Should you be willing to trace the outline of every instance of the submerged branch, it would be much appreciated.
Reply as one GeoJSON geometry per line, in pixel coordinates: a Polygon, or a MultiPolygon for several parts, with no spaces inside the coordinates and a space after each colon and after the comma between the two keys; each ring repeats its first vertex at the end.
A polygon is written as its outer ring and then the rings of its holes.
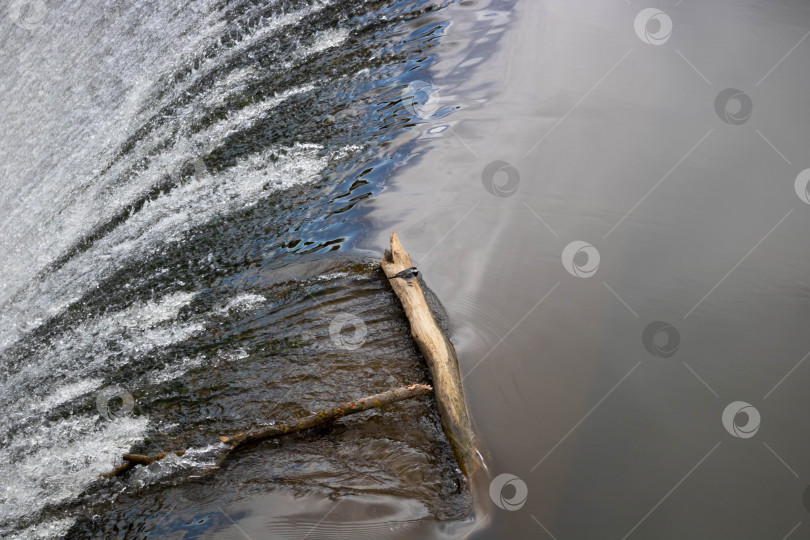
{"type": "MultiPolygon", "coordinates": [[[[247,445],[275,437],[307,429],[329,423],[343,417],[404,400],[430,393],[433,389],[429,385],[413,384],[408,386],[399,388],[351,401],[342,403],[334,407],[320,411],[291,423],[282,423],[250,430],[230,437],[224,436],[219,437],[220,441],[230,445],[228,453],[233,452],[247,445]]],[[[113,477],[118,476],[128,471],[137,465],[148,465],[171,454],[182,456],[185,451],[164,452],[151,456],[135,454],[123,454],[124,462],[111,471],[100,476],[104,477],[113,477]]]]}

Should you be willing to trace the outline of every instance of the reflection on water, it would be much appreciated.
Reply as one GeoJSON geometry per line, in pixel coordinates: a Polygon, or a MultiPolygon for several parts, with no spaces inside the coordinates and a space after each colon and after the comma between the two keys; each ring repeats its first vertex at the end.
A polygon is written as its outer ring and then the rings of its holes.
{"type": "Polygon", "coordinates": [[[259,536],[457,536],[470,506],[470,494],[452,459],[430,399],[413,400],[317,431],[259,445],[203,475],[217,460],[216,437],[261,422],[298,416],[337,401],[428,378],[396,304],[372,260],[307,258],[349,249],[378,257],[394,228],[447,309],[472,416],[493,460],[493,522],[479,537],[624,538],[799,538],[807,535],[807,387],[808,215],[805,151],[810,115],[805,89],[810,10],[798,1],[675,2],[657,7],[592,1],[418,1],[342,2],[300,0],[117,6],[101,0],[16,12],[2,18],[0,104],[5,123],[0,146],[0,267],[0,530],[53,535],[217,537],[259,536]],[[95,480],[125,450],[153,452],[177,445],[194,451],[106,483],[95,480]]]}
{"type": "Polygon", "coordinates": [[[361,246],[371,250],[383,249],[390,215],[414,260],[444,303],[453,323],[467,398],[479,430],[493,456],[492,474],[512,473],[528,486],[527,500],[518,510],[498,509],[487,537],[600,538],[805,538],[808,526],[803,494],[807,488],[809,433],[805,428],[808,399],[808,228],[810,217],[801,171],[808,167],[805,146],[810,137],[810,105],[805,97],[810,10],[803,2],[663,3],[655,6],[587,1],[519,2],[499,53],[463,77],[438,64],[429,80],[446,95],[464,96],[471,105],[451,116],[451,130],[438,137],[427,135],[448,121],[427,119],[416,128],[424,135],[414,147],[424,158],[397,177],[396,187],[367,202],[374,227],[361,246]],[[494,88],[487,98],[480,87],[490,80],[494,88]]]}
{"type": "MultiPolygon", "coordinates": [[[[271,441],[217,463],[222,447],[214,442],[218,435],[231,434],[268,422],[289,421],[343,401],[416,382],[430,382],[427,370],[414,348],[399,306],[376,264],[330,259],[286,266],[282,272],[256,272],[238,279],[251,292],[188,306],[190,312],[207,320],[205,331],[172,347],[166,347],[150,362],[140,362],[136,372],[126,377],[135,392],[136,414],[148,411],[150,425],[143,442],[133,445],[133,452],[151,454],[164,450],[192,448],[192,453],[135,470],[127,479],[104,483],[98,488],[116,495],[114,504],[96,502],[82,512],[102,513],[104,520],[82,520],[73,528],[76,534],[104,536],[120,526],[135,535],[150,531],[159,535],[180,531],[213,534],[220,528],[247,517],[263,504],[272,509],[277,501],[288,501],[275,510],[281,529],[300,530],[311,520],[298,515],[317,516],[322,504],[299,503],[293,516],[283,510],[296,497],[328,496],[334,501],[368,495],[386,495],[409,506],[408,519],[460,519],[469,513],[469,494],[442,432],[433,399],[420,398],[341,420],[332,426],[271,441]],[[253,510],[220,511],[250,496],[254,499],[253,510]],[[263,496],[280,492],[263,503],[263,496]],[[283,274],[298,276],[295,280],[286,279],[283,274]],[[204,472],[214,464],[220,470],[204,472]],[[194,359],[183,351],[196,351],[194,359]]],[[[403,508],[389,506],[368,523],[379,527],[402,520],[403,508]]]]}
{"type": "Polygon", "coordinates": [[[293,418],[320,407],[428,378],[401,313],[376,264],[363,258],[336,258],[367,230],[362,202],[381,192],[393,171],[408,163],[415,134],[412,129],[425,116],[448,117],[459,107],[423,83],[457,11],[483,31],[505,23],[491,2],[278,0],[273,2],[198,0],[188,3],[114,5],[104,0],[57,4],[15,1],[0,18],[0,533],[22,536],[145,537],[152,530],[167,535],[216,535],[222,526],[247,518],[264,504],[286,531],[299,517],[307,523],[324,508],[323,500],[350,500],[332,518],[367,523],[370,532],[399,527],[442,535],[443,522],[469,520],[470,493],[452,458],[429,397],[347,420],[330,428],[261,446],[225,462],[206,476],[221,450],[215,437],[249,428],[254,423],[293,418]],[[97,480],[124,452],[192,451],[110,481],[97,480]],[[213,497],[194,501],[195,475],[213,497]],[[254,510],[221,512],[249,496],[254,510]],[[361,519],[349,517],[364,511],[375,514],[361,519]]]}

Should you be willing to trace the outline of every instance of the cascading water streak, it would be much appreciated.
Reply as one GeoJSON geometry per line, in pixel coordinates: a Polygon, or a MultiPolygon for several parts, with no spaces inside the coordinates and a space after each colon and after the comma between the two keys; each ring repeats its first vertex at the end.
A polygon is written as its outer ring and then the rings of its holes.
{"type": "MultiPolygon", "coordinates": [[[[216,435],[238,431],[256,419],[293,417],[332,403],[427,378],[402,321],[377,269],[365,259],[321,258],[349,243],[366,228],[359,202],[377,193],[392,169],[406,161],[410,150],[408,130],[417,122],[409,82],[424,78],[448,24],[444,1],[380,1],[284,0],[265,2],[207,0],[125,4],[106,0],[73,1],[40,7],[38,2],[0,23],[0,113],[5,127],[0,135],[0,461],[0,534],[24,537],[142,536],[154,530],[215,530],[220,522],[210,516],[193,526],[160,510],[201,511],[182,478],[215,463],[216,435]],[[147,452],[182,443],[193,451],[122,480],[98,480],[129,449],[147,452]],[[364,315],[364,348],[348,354],[330,334],[330,321],[347,312],[364,315]]],[[[229,473],[209,480],[226,501],[238,486],[242,496],[278,492],[317,497],[350,492],[382,509],[380,522],[404,523],[430,516],[457,518],[467,514],[470,500],[442,434],[433,403],[423,400],[348,422],[321,440],[294,437],[272,448],[274,464],[269,470],[250,455],[229,465],[229,473]]],[[[288,527],[290,516],[278,515],[279,527],[288,527]]],[[[437,121],[452,110],[436,111],[437,121]]]]}

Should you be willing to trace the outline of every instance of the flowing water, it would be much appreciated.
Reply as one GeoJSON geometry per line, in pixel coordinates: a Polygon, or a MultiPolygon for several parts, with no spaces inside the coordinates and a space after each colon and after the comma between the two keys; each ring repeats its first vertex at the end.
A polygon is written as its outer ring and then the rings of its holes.
{"type": "MultiPolygon", "coordinates": [[[[25,537],[150,537],[217,535],[259,511],[268,536],[323,537],[351,530],[371,538],[469,519],[471,495],[443,436],[433,398],[421,398],[347,420],[325,431],[290,437],[220,464],[219,474],[204,474],[223,451],[216,438],[256,425],[291,419],[342,401],[416,382],[429,382],[429,375],[409,336],[403,313],[373,258],[347,249],[369,228],[359,204],[384,189],[385,181],[410,158],[410,132],[432,95],[421,83],[452,20],[464,21],[470,37],[480,38],[505,22],[486,6],[435,1],[328,1],[227,2],[205,0],[179,3],[13,2],[2,22],[2,165],[0,327],[0,534],[25,537]],[[188,453],[115,480],[98,480],[128,451],[147,453],[185,448],[188,453]]],[[[431,112],[446,116],[454,106],[431,112]]]]}
{"type": "Polygon", "coordinates": [[[810,525],[808,398],[808,265],[810,104],[807,100],[810,9],[798,0],[663,3],[657,6],[590,0],[320,0],[144,2],[12,0],[0,15],[0,534],[12,538],[447,538],[469,533],[479,538],[805,538],[810,525]],[[452,457],[432,397],[419,398],[255,447],[222,461],[218,436],[305,415],[337,402],[430,378],[397,302],[376,264],[394,228],[444,307],[472,416],[490,461],[492,506],[483,511],[452,457]],[[126,452],[149,453],[189,450],[116,479],[100,479],[126,452]]]}

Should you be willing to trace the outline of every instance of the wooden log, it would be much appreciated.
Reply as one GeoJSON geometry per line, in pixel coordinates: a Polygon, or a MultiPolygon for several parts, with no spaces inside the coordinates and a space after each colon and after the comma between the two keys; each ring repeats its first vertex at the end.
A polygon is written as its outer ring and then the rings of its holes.
{"type": "Polygon", "coordinates": [[[230,445],[230,452],[234,451],[245,445],[258,442],[281,435],[310,428],[330,422],[345,416],[359,413],[367,410],[429,393],[433,387],[419,384],[412,385],[369,396],[353,401],[342,403],[338,406],[320,411],[291,423],[282,423],[260,428],[255,428],[245,433],[229,437],[219,437],[220,441],[230,445]]]}
{"type": "Polygon", "coordinates": [[[424,356],[432,376],[434,390],[443,428],[462,470],[469,480],[480,471],[486,471],[486,466],[482,456],[477,447],[476,438],[465,404],[457,358],[454,348],[436,322],[429,307],[424,293],[418,279],[405,279],[394,276],[414,265],[395,232],[390,236],[390,250],[386,250],[381,266],[398,298],[401,302],[410,325],[412,336],[424,356]]]}

